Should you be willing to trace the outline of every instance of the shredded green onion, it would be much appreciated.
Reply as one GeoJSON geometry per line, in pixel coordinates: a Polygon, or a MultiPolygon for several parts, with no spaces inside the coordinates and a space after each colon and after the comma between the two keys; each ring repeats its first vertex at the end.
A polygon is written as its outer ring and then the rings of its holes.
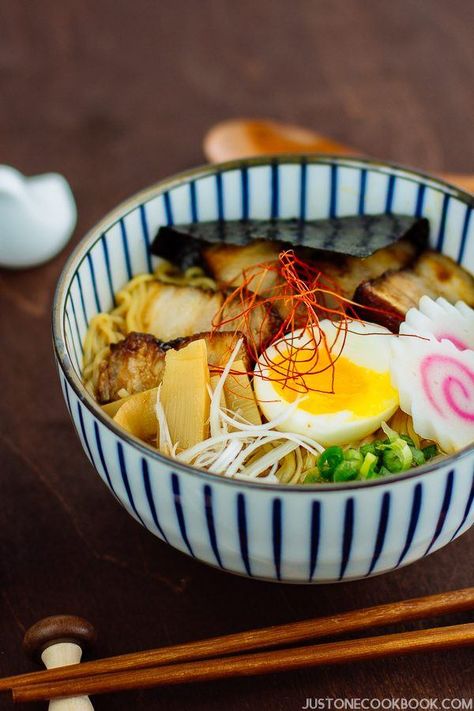
{"type": "Polygon", "coordinates": [[[424,454],[425,461],[428,461],[434,457],[439,453],[438,450],[437,446],[435,444],[431,444],[422,448],[423,456],[424,454]]]}
{"type": "Polygon", "coordinates": [[[375,444],[374,442],[370,442],[361,446],[359,450],[363,458],[364,458],[367,453],[375,454],[376,452],[375,444]]]}
{"type": "MultiPolygon", "coordinates": [[[[317,465],[320,480],[324,481],[339,482],[355,480],[364,480],[382,477],[401,472],[416,466],[420,466],[440,452],[434,443],[421,449],[415,446],[413,439],[407,435],[398,433],[383,423],[382,428],[387,438],[374,440],[357,447],[352,446],[345,449],[335,446],[327,448],[320,456],[317,465]]],[[[304,481],[308,483],[319,480],[317,474],[312,471],[307,473],[304,481]]]]}
{"type": "Polygon", "coordinates": [[[387,437],[390,442],[392,442],[400,438],[397,432],[388,426],[388,424],[382,421],[381,428],[387,437]]]}
{"type": "Polygon", "coordinates": [[[344,451],[344,459],[349,462],[353,462],[357,464],[357,469],[358,471],[363,462],[364,456],[360,450],[355,448],[351,448],[344,451]]]}
{"type": "Polygon", "coordinates": [[[318,467],[313,467],[313,468],[306,471],[304,476],[303,483],[306,484],[310,484],[320,482],[321,480],[319,469],[318,467]]]}
{"type": "Polygon", "coordinates": [[[334,482],[341,482],[348,481],[356,479],[359,472],[359,464],[356,460],[352,459],[353,460],[345,460],[338,464],[334,471],[334,482]]]}
{"type": "Polygon", "coordinates": [[[318,463],[318,467],[322,478],[329,481],[333,479],[335,469],[344,460],[344,453],[342,447],[338,446],[333,446],[324,450],[324,451],[319,458],[318,463]]]}
{"type": "Polygon", "coordinates": [[[390,445],[387,445],[383,453],[383,464],[391,473],[397,473],[410,468],[413,461],[413,454],[408,444],[402,438],[398,438],[391,441],[390,445]]]}
{"type": "Polygon", "coordinates": [[[413,457],[413,465],[416,466],[420,466],[425,463],[425,456],[422,450],[414,446],[410,447],[413,457]]]}
{"type": "Polygon", "coordinates": [[[368,451],[365,455],[364,459],[359,471],[360,477],[362,479],[366,479],[374,472],[376,464],[378,460],[376,455],[368,451]]]}

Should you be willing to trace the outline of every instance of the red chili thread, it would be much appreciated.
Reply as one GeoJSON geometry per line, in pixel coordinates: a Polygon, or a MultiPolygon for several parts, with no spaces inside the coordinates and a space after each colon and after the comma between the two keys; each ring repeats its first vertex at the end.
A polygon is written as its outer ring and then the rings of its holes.
{"type": "MultiPolygon", "coordinates": [[[[271,370],[271,375],[261,375],[263,379],[281,383],[283,387],[301,394],[311,391],[334,393],[335,364],[343,352],[351,322],[369,323],[360,317],[357,308],[362,306],[343,295],[337,283],[321,271],[317,264],[301,260],[292,249],[281,252],[275,262],[257,264],[243,271],[241,284],[231,288],[213,321],[213,331],[222,330],[241,331],[245,336],[248,355],[255,363],[260,357],[260,362],[271,370]],[[316,390],[307,386],[304,376],[323,372],[331,368],[331,390],[316,390]],[[291,333],[298,330],[308,331],[308,342],[298,347],[292,345],[291,333]],[[327,337],[320,325],[322,319],[328,319],[335,325],[335,335],[332,343],[328,343],[327,337]],[[276,319],[279,314],[279,326],[269,337],[264,334],[269,321],[276,319]],[[280,358],[278,362],[268,356],[267,348],[273,344],[280,358]],[[325,366],[318,368],[321,347],[325,350],[328,360],[325,366]],[[256,319],[256,310],[262,311],[258,316],[260,323],[258,331],[252,327],[252,316],[256,319]],[[261,292],[259,288],[270,277],[272,285],[261,292]],[[310,368],[302,373],[300,364],[310,364],[310,368]],[[308,349],[308,357],[301,359],[301,352],[308,349]],[[297,350],[300,358],[294,357],[297,350]],[[230,329],[224,327],[230,325],[234,326],[230,329]]],[[[364,312],[395,316],[400,316],[388,310],[363,305],[364,312]]],[[[216,366],[213,370],[221,373],[223,368],[216,366]]],[[[254,371],[244,371],[250,378],[254,371]]]]}

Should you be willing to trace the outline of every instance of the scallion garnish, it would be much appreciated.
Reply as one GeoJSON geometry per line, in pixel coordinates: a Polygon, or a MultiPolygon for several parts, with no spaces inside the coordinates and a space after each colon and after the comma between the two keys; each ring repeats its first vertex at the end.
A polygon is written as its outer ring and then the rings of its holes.
{"type": "Polygon", "coordinates": [[[365,456],[362,464],[359,471],[360,477],[362,479],[368,478],[374,472],[378,459],[376,455],[368,451],[365,456]]]}
{"type": "Polygon", "coordinates": [[[392,473],[398,473],[411,467],[413,460],[413,454],[408,444],[402,438],[397,438],[390,443],[383,452],[383,465],[392,473]]]}
{"type": "Polygon", "coordinates": [[[436,445],[435,444],[431,444],[422,448],[422,452],[426,461],[428,461],[438,454],[438,449],[436,445]]]}
{"type": "Polygon", "coordinates": [[[353,480],[357,478],[359,471],[360,466],[356,460],[352,459],[353,460],[345,460],[338,464],[334,471],[333,480],[335,482],[341,482],[353,480]]]}
{"type": "Polygon", "coordinates": [[[413,465],[415,466],[419,466],[425,463],[425,456],[422,450],[416,447],[410,447],[413,457],[413,465]]]}
{"type": "Polygon", "coordinates": [[[319,471],[318,467],[313,467],[306,472],[304,477],[303,484],[309,484],[316,483],[321,481],[320,471],[319,471]]]}
{"type": "Polygon", "coordinates": [[[339,482],[355,480],[364,480],[382,477],[405,471],[413,467],[420,466],[440,452],[435,444],[431,444],[421,449],[415,446],[412,438],[405,434],[400,435],[384,423],[382,428],[387,438],[374,440],[359,447],[350,447],[345,450],[341,447],[333,446],[324,450],[317,461],[317,467],[309,471],[304,482],[310,483],[320,480],[339,482]]]}
{"type": "Polygon", "coordinates": [[[338,446],[333,446],[324,450],[320,456],[317,463],[321,477],[326,480],[329,481],[333,480],[334,472],[336,468],[344,459],[344,453],[342,447],[338,446]]]}

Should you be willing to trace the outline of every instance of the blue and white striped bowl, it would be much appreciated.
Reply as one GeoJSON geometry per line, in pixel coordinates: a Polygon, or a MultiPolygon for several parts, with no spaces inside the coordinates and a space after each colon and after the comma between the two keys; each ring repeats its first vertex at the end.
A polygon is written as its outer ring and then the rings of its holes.
{"type": "Polygon", "coordinates": [[[159,183],[131,198],[108,215],[83,239],[66,264],[57,288],[53,319],[54,339],[61,383],[67,405],[86,454],[107,486],[133,517],[162,540],[192,556],[230,572],[269,580],[305,583],[341,581],[379,574],[408,564],[431,553],[465,532],[473,524],[474,450],[472,446],[446,460],[397,476],[362,484],[303,486],[274,486],[230,480],[180,464],[159,454],[119,429],[86,392],[81,382],[82,345],[89,321],[98,312],[112,308],[115,293],[134,275],[154,268],[148,246],[160,225],[198,220],[283,217],[313,218],[362,213],[396,212],[424,216],[430,219],[432,244],[474,272],[474,220],[470,219],[473,201],[470,196],[433,178],[395,166],[356,159],[309,156],[293,156],[233,162],[196,169],[159,183]]]}

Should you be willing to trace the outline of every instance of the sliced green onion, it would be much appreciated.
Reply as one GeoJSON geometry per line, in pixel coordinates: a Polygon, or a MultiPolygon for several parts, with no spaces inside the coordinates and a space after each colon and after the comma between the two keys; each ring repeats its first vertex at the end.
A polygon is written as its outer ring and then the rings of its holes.
{"type": "Polygon", "coordinates": [[[383,453],[383,465],[392,473],[397,473],[410,468],[413,461],[413,454],[408,444],[402,438],[397,438],[395,441],[391,442],[390,446],[385,449],[383,453]]]}
{"type": "Polygon", "coordinates": [[[410,446],[410,449],[412,453],[413,457],[413,466],[419,466],[425,463],[425,456],[422,450],[421,450],[414,446],[410,446]]]}
{"type": "Polygon", "coordinates": [[[389,439],[384,439],[386,440],[377,440],[373,441],[375,454],[381,456],[384,450],[390,447],[391,443],[389,439]]]}
{"type": "Polygon", "coordinates": [[[378,476],[383,477],[391,474],[390,470],[386,468],[386,467],[382,465],[378,472],[378,476]]]}
{"type": "Polygon", "coordinates": [[[363,458],[368,453],[375,454],[376,452],[375,444],[374,442],[370,442],[370,443],[365,444],[360,447],[360,452],[363,458]]]}
{"type": "Polygon", "coordinates": [[[415,444],[411,437],[405,434],[401,434],[400,437],[402,439],[411,447],[415,447],[415,444]]]}
{"type": "Polygon", "coordinates": [[[369,478],[369,475],[373,473],[377,464],[378,460],[376,455],[368,451],[364,458],[364,460],[360,468],[359,473],[361,479],[369,478]]]}
{"type": "Polygon", "coordinates": [[[362,463],[364,458],[360,450],[354,448],[350,448],[344,451],[344,460],[349,462],[353,462],[357,464],[357,468],[359,469],[362,463]]]}
{"type": "Polygon", "coordinates": [[[337,465],[343,461],[344,455],[342,448],[338,446],[333,446],[324,450],[320,456],[317,463],[320,474],[322,478],[329,481],[333,479],[334,470],[336,469],[337,465]]]}
{"type": "Polygon", "coordinates": [[[428,461],[434,457],[438,454],[438,449],[436,445],[435,444],[431,444],[426,446],[422,448],[423,456],[424,454],[425,461],[428,461]]]}
{"type": "Polygon", "coordinates": [[[359,471],[359,464],[354,460],[350,461],[343,461],[339,464],[337,466],[334,471],[333,478],[334,482],[338,482],[349,481],[357,478],[359,471]]]}
{"type": "Polygon", "coordinates": [[[321,479],[320,472],[318,468],[319,467],[314,467],[306,471],[303,482],[303,484],[310,484],[319,482],[321,479]]]}
{"type": "Polygon", "coordinates": [[[400,438],[397,432],[391,428],[384,422],[381,422],[381,427],[383,431],[387,437],[389,441],[389,442],[393,442],[400,438]]]}

